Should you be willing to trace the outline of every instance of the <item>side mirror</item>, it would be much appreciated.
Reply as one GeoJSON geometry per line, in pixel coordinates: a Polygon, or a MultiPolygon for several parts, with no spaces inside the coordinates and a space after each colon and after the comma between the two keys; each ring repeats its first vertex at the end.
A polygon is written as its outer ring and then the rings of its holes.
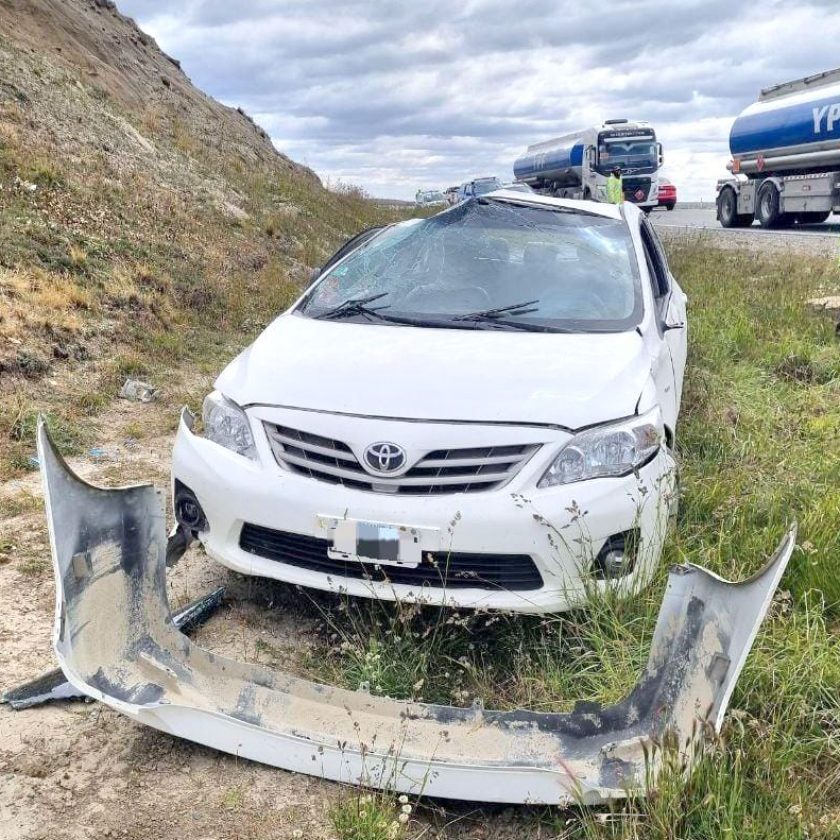
{"type": "Polygon", "coordinates": [[[322,271],[322,267],[314,267],[310,273],[308,286],[311,286],[317,280],[320,275],[322,271]]]}
{"type": "Polygon", "coordinates": [[[657,147],[658,165],[659,167],[663,166],[664,162],[664,157],[663,148],[661,143],[656,143],[657,147]]]}

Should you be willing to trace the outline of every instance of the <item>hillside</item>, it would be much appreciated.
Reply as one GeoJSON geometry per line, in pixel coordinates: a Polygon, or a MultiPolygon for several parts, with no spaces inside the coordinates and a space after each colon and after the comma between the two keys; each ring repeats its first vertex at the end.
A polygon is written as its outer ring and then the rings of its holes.
{"type": "Polygon", "coordinates": [[[223,106],[194,87],[178,64],[108,0],[0,0],[0,406],[0,478],[27,467],[34,409],[54,411],[56,422],[94,415],[110,401],[127,373],[178,379],[193,361],[212,364],[212,346],[219,345],[216,365],[243,344],[291,299],[310,269],[345,237],[378,221],[397,217],[399,210],[374,206],[355,190],[327,191],[314,173],[275,150],[265,132],[242,111],[223,106]]]}

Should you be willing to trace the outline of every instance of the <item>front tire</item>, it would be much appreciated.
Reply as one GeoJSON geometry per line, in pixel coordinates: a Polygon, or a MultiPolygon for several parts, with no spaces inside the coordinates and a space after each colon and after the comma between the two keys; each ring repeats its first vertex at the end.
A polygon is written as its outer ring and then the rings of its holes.
{"type": "Polygon", "coordinates": [[[675,203],[667,203],[666,206],[667,211],[673,211],[675,208],[675,203]]]}

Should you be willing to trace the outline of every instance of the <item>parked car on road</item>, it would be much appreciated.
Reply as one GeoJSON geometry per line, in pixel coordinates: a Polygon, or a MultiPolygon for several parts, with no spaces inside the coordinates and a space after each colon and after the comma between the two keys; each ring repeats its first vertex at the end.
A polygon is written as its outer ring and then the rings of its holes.
{"type": "Polygon", "coordinates": [[[672,211],[675,207],[677,202],[677,190],[675,185],[666,178],[660,178],[658,190],[658,206],[665,206],[668,211],[672,211]]]}
{"type": "Polygon", "coordinates": [[[444,195],[440,190],[418,190],[415,196],[415,204],[419,207],[425,207],[444,206],[448,204],[447,200],[444,195]]]}
{"type": "Polygon", "coordinates": [[[173,458],[174,505],[178,521],[200,538],[209,555],[234,570],[325,590],[402,601],[537,612],[575,607],[609,586],[626,593],[647,582],[657,564],[676,497],[674,446],[686,353],[686,298],[670,272],[655,231],[637,208],[498,191],[424,219],[409,220],[359,235],[326,264],[312,286],[222,372],[204,403],[202,431],[184,411],[173,458]]]}
{"type": "Polygon", "coordinates": [[[458,189],[458,201],[463,201],[472,198],[481,196],[493,191],[499,189],[503,186],[497,177],[483,177],[468,181],[460,185],[458,189]]]}

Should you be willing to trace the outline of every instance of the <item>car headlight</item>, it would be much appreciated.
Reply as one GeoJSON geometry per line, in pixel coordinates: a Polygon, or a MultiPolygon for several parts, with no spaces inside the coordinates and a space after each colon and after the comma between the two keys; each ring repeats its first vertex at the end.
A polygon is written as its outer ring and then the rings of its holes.
{"type": "Polygon", "coordinates": [[[253,436],[246,414],[239,406],[215,390],[205,398],[203,405],[203,418],[204,434],[206,438],[228,449],[253,460],[257,460],[257,454],[253,436]]]}
{"type": "Polygon", "coordinates": [[[659,409],[617,423],[589,429],[574,436],[562,449],[539,481],[537,486],[542,488],[572,483],[592,478],[623,476],[640,467],[655,455],[663,441],[664,433],[659,409]]]}

